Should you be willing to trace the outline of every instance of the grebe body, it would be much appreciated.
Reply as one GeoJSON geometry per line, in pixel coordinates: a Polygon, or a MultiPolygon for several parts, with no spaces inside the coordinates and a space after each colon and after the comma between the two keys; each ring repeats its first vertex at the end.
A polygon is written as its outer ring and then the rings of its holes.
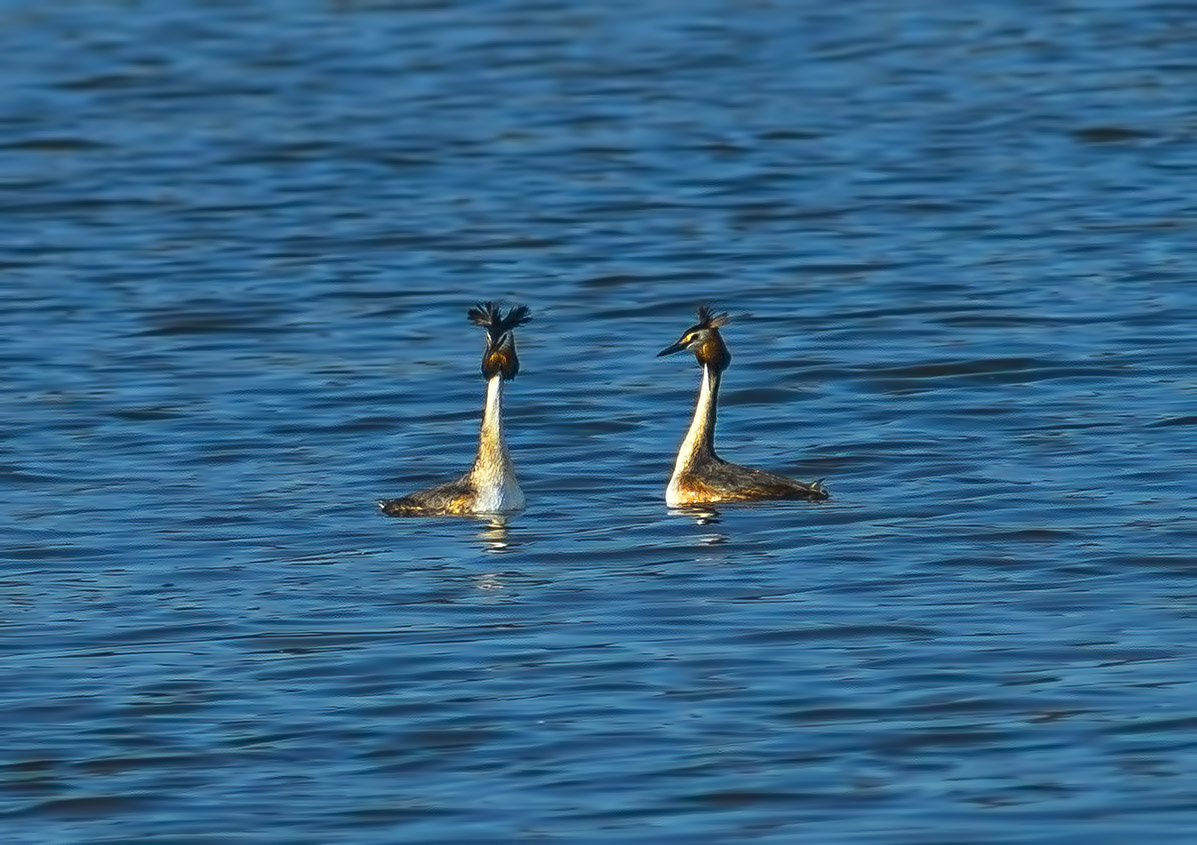
{"type": "Polygon", "coordinates": [[[666,492],[666,502],[671,506],[787,499],[824,500],[829,495],[819,482],[807,483],[759,469],[737,465],[720,458],[715,451],[714,438],[717,413],[718,393],[723,373],[731,363],[731,355],[718,330],[729,320],[726,314],[714,315],[704,306],[699,308],[697,323],[685,331],[677,342],[658,353],[658,358],[688,349],[694,353],[703,373],[692,421],[680,448],[666,492]]]}
{"type": "Polygon", "coordinates": [[[521,510],[525,505],[525,497],[519,485],[503,433],[503,394],[505,381],[514,379],[519,370],[519,361],[515,345],[514,328],[531,320],[527,307],[515,306],[506,315],[490,301],[468,311],[470,321],[487,329],[486,347],[482,361],[482,372],[486,382],[486,396],[475,460],[469,470],[457,479],[399,498],[379,501],[382,512],[392,516],[417,516],[495,514],[521,510]]]}

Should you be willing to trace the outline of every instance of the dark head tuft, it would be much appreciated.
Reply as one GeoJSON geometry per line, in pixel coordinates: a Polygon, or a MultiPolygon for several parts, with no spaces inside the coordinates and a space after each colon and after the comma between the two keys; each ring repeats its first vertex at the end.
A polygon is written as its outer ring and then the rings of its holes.
{"type": "Polygon", "coordinates": [[[731,319],[727,312],[718,314],[713,313],[710,307],[704,304],[698,307],[698,322],[691,330],[697,330],[703,328],[712,329],[716,329],[726,324],[731,319]]]}
{"type": "Polygon", "coordinates": [[[505,316],[501,307],[490,301],[485,301],[468,310],[467,315],[470,322],[487,329],[489,335],[493,340],[497,340],[504,334],[532,319],[528,307],[521,305],[512,307],[505,316]]]}
{"type": "Polygon", "coordinates": [[[520,370],[513,331],[517,327],[531,320],[530,310],[524,305],[514,306],[506,313],[492,301],[486,301],[468,310],[467,315],[470,322],[487,329],[487,342],[482,361],[481,371],[487,380],[501,374],[505,380],[514,379],[520,370]]]}

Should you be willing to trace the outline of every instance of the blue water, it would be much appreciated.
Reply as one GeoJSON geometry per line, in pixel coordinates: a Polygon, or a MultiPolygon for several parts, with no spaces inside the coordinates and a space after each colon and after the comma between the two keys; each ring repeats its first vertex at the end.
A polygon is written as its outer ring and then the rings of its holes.
{"type": "Polygon", "coordinates": [[[1066,0],[952,4],[925,2],[383,2],[202,3],[195,0],[0,2],[0,363],[0,838],[7,842],[624,842],[1013,843],[1189,841],[1197,824],[1197,697],[1195,141],[1194,9],[1185,3],[1066,0]],[[701,300],[733,312],[719,436],[724,457],[827,483],[834,499],[671,513],[662,495],[699,378],[692,362],[652,357],[686,327],[701,300]],[[479,298],[528,303],[536,320],[519,333],[523,370],[508,392],[509,441],[530,506],[507,522],[384,519],[373,503],[458,474],[470,461],[481,403],[480,334],[463,316],[479,298]]]}

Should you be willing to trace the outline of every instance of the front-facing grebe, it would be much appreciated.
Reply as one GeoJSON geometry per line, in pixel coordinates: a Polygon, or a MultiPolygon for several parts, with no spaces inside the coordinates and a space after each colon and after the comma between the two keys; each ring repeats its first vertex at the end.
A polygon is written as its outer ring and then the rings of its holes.
{"type": "Polygon", "coordinates": [[[514,379],[520,370],[514,335],[514,328],[532,319],[526,306],[512,307],[506,315],[493,302],[486,302],[468,311],[469,321],[487,330],[486,345],[480,369],[487,382],[487,391],[476,456],[472,467],[460,478],[399,498],[380,501],[379,506],[385,514],[393,516],[423,516],[503,513],[522,509],[525,503],[503,435],[502,420],[503,381],[514,379]]]}
{"type": "Polygon", "coordinates": [[[683,333],[677,342],[658,353],[658,358],[687,349],[692,350],[703,369],[703,376],[692,423],[679,451],[674,470],[666,491],[666,502],[672,506],[725,502],[786,499],[824,500],[829,496],[819,482],[807,483],[761,470],[729,463],[716,455],[714,444],[718,392],[723,371],[730,365],[731,356],[718,330],[728,321],[728,314],[713,314],[705,305],[698,309],[698,322],[683,333]]]}

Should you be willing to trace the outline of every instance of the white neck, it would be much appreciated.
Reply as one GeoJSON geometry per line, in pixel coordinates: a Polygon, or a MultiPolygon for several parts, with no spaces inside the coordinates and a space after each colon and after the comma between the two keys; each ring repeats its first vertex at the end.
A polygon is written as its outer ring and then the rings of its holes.
{"type": "Polygon", "coordinates": [[[508,452],[503,433],[502,414],[503,380],[501,375],[496,375],[488,380],[486,400],[480,431],[477,455],[471,471],[471,477],[478,492],[478,500],[474,510],[481,512],[500,512],[521,508],[524,504],[524,498],[516,479],[512,462],[508,452]]]}
{"type": "Polygon", "coordinates": [[[499,374],[489,379],[480,433],[480,444],[479,455],[485,449],[494,449],[505,454],[506,448],[503,433],[502,417],[503,395],[503,379],[499,374]]]}
{"type": "Polygon", "coordinates": [[[715,457],[714,436],[717,408],[717,398],[720,376],[712,372],[709,366],[703,365],[703,376],[691,424],[677,456],[674,472],[674,479],[702,457],[715,457]]]}

